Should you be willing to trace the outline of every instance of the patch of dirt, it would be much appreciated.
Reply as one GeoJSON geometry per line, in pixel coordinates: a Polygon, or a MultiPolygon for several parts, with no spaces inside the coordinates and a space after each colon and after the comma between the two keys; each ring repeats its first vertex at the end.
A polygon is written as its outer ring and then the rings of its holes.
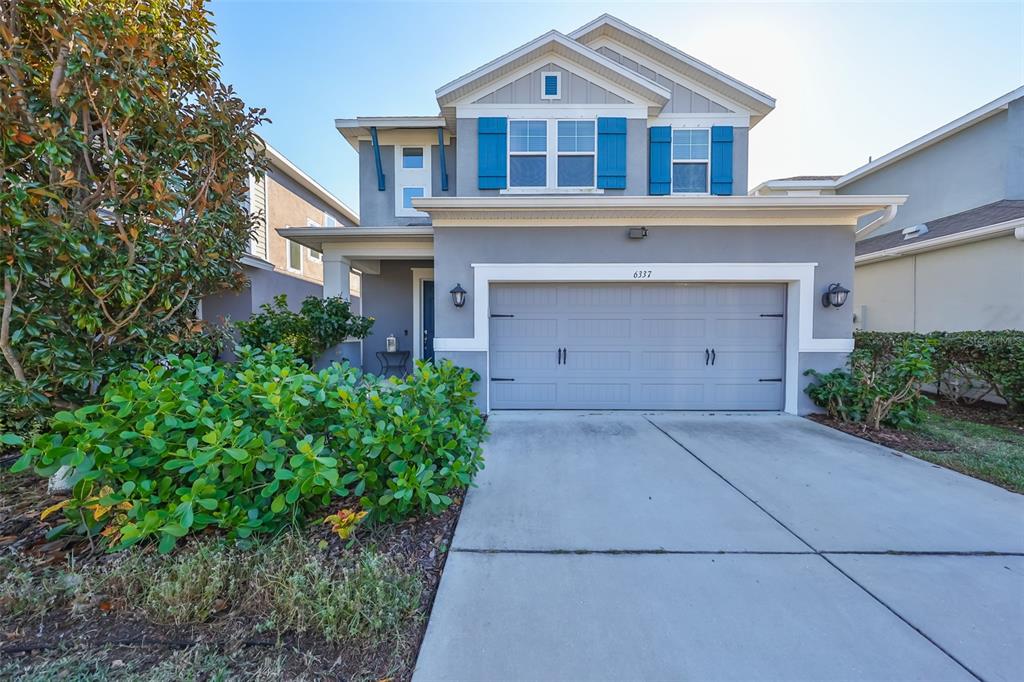
{"type": "Polygon", "coordinates": [[[903,431],[883,426],[878,430],[869,429],[865,424],[844,422],[824,414],[809,414],[808,418],[816,422],[889,448],[904,452],[927,450],[939,452],[950,451],[955,449],[947,443],[929,438],[911,431],[903,431]]]}
{"type": "Polygon", "coordinates": [[[980,401],[970,404],[958,403],[931,395],[936,402],[929,410],[949,419],[985,424],[1005,428],[1024,435],[1024,414],[1013,414],[1003,405],[990,402],[980,401]]]}
{"type": "MultiPolygon", "coordinates": [[[[181,626],[150,622],[102,603],[76,606],[50,611],[43,622],[0,621],[0,667],[13,662],[22,666],[66,656],[93,657],[127,673],[147,669],[174,651],[198,647],[215,650],[237,664],[238,679],[251,679],[244,671],[265,656],[282,679],[381,679],[394,669],[396,651],[355,646],[350,641],[331,642],[321,638],[271,630],[232,614],[217,615],[205,623],[181,626]]],[[[353,541],[342,541],[324,524],[311,523],[305,534],[314,545],[320,543],[329,557],[370,547],[386,555],[405,570],[420,574],[423,588],[419,616],[402,637],[404,643],[397,681],[410,679],[459,515],[465,491],[454,491],[452,505],[441,514],[359,529],[353,541]]],[[[56,566],[73,559],[77,566],[101,564],[115,557],[79,538],[46,539],[45,534],[62,520],[60,512],[40,522],[40,512],[64,498],[46,494],[46,481],[34,475],[0,472],[0,557],[12,558],[23,568],[33,572],[49,565],[56,566]]]]}

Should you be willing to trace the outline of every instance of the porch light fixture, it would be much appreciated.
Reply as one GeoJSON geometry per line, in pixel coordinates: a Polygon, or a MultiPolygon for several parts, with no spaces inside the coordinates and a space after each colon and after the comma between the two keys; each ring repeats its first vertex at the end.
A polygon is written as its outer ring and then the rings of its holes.
{"type": "Polygon", "coordinates": [[[467,292],[457,283],[455,287],[450,290],[455,308],[460,308],[464,306],[467,292]]]}
{"type": "Polygon", "coordinates": [[[629,239],[645,239],[648,235],[648,229],[645,227],[632,227],[627,230],[627,235],[629,239]]]}
{"type": "Polygon", "coordinates": [[[844,305],[850,292],[839,283],[833,283],[828,286],[826,291],[822,296],[822,305],[825,307],[834,307],[838,308],[844,305]]]}

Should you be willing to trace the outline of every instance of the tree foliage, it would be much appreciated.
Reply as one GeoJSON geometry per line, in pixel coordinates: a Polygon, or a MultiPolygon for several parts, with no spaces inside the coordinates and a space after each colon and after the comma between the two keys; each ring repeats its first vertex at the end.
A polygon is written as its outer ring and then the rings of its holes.
{"type": "Polygon", "coordinates": [[[144,360],[203,334],[194,319],[196,302],[204,295],[245,283],[239,263],[254,226],[244,201],[250,175],[260,173],[264,162],[255,128],[263,119],[263,111],[248,108],[220,78],[213,24],[202,0],[0,0],[0,147],[4,163],[0,187],[0,272],[3,302],[0,330],[0,403],[27,408],[73,404],[96,392],[106,376],[132,362],[144,360]]]}

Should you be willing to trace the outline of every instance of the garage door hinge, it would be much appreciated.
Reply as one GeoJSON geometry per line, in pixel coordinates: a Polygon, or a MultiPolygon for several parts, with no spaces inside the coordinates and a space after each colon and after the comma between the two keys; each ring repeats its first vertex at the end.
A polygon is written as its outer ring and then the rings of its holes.
{"type": "Polygon", "coordinates": [[[490,314],[491,319],[492,318],[514,318],[514,314],[490,314]]]}
{"type": "Polygon", "coordinates": [[[777,313],[779,314],[760,314],[760,317],[767,318],[782,318],[784,314],[780,313],[777,313]]]}
{"type": "Polygon", "coordinates": [[[491,376],[490,381],[494,381],[507,382],[516,381],[514,380],[516,379],[512,378],[492,377],[491,376]]]}
{"type": "Polygon", "coordinates": [[[784,380],[781,378],[762,378],[758,380],[761,382],[781,382],[784,380]]]}

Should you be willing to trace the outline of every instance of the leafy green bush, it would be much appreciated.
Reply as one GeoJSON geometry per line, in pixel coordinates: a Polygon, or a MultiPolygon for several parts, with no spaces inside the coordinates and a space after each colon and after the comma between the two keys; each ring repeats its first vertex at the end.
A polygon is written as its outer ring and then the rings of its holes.
{"type": "Polygon", "coordinates": [[[467,484],[482,466],[481,449],[486,430],[470,387],[478,375],[448,363],[437,366],[421,363],[409,377],[384,381],[338,363],[315,373],[284,346],[261,351],[242,346],[237,365],[214,362],[207,357],[174,357],[117,374],[108,384],[99,403],[54,415],[49,432],[35,438],[15,465],[16,471],[32,465],[40,475],[50,475],[61,466],[73,467],[73,496],[60,507],[68,520],[56,530],[102,535],[116,550],[156,536],[163,552],[171,549],[178,538],[209,528],[223,529],[230,537],[245,538],[256,532],[272,532],[291,522],[303,520],[335,499],[354,495],[373,518],[398,519],[419,511],[441,511],[451,503],[448,491],[467,484]]]}
{"type": "Polygon", "coordinates": [[[859,332],[855,335],[857,348],[869,351],[881,361],[894,356],[903,342],[912,339],[927,339],[933,341],[936,349],[934,358],[935,375],[931,380],[938,385],[940,393],[952,399],[973,401],[993,392],[1005,401],[1011,411],[1024,412],[1024,331],[1018,330],[997,331],[933,332],[926,334],[903,332],[859,332]]]}
{"type": "Polygon", "coordinates": [[[264,348],[283,344],[293,348],[297,356],[311,364],[328,349],[350,338],[362,339],[367,336],[374,322],[373,318],[353,315],[349,303],[342,297],[323,298],[310,296],[303,300],[299,313],[288,308],[286,295],[282,294],[274,297],[272,304],[266,303],[261,306],[262,312],[236,324],[244,344],[264,348]]]}
{"type": "Polygon", "coordinates": [[[876,430],[882,423],[902,429],[921,420],[924,409],[931,401],[921,393],[921,386],[934,376],[933,357],[936,342],[927,339],[905,338],[891,342],[891,354],[877,353],[865,348],[856,348],[849,358],[849,370],[835,370],[826,374],[811,370],[805,373],[816,378],[818,382],[808,386],[805,391],[817,405],[826,409],[829,414],[844,421],[866,422],[876,430]]]}

